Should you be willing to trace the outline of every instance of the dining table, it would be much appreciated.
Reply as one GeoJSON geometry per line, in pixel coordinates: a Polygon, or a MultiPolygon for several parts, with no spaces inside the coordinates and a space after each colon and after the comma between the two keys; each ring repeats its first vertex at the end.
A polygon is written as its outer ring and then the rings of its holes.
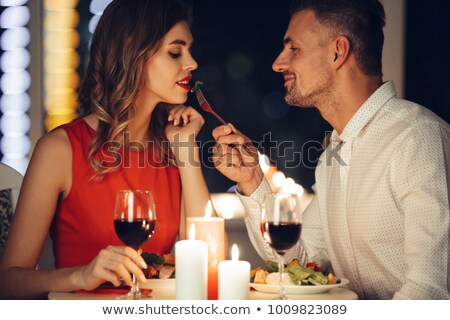
{"type": "MultiPolygon", "coordinates": [[[[298,294],[288,294],[288,298],[294,300],[357,300],[358,298],[357,294],[348,288],[342,287],[336,287],[325,292],[298,294]]],[[[123,294],[122,292],[115,294],[113,288],[106,293],[103,291],[95,291],[90,292],[86,291],[68,292],[51,292],[47,295],[49,300],[116,300],[119,295],[123,294]]],[[[176,300],[175,279],[168,279],[164,281],[160,281],[155,279],[144,286],[147,290],[151,288],[151,293],[148,294],[147,299],[158,300],[176,300]]],[[[257,291],[249,287],[249,300],[272,300],[277,294],[273,293],[257,291]]]]}

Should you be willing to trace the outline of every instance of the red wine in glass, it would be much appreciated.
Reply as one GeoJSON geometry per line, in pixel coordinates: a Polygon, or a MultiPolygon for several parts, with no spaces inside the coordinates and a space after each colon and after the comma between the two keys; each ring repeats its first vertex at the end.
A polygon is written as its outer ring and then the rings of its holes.
{"type": "Polygon", "coordinates": [[[301,233],[302,226],[300,198],[297,194],[291,193],[280,193],[274,194],[270,193],[265,195],[262,206],[261,217],[261,229],[262,235],[267,244],[271,247],[278,253],[279,273],[279,289],[278,296],[274,299],[284,300],[288,299],[284,291],[283,279],[284,269],[284,256],[287,250],[293,247],[299,240],[301,233]]]}
{"type": "MultiPolygon", "coordinates": [[[[147,190],[120,190],[117,194],[114,215],[114,225],[116,233],[119,238],[124,244],[137,250],[146,242],[151,238],[156,226],[156,215],[153,197],[151,192],[147,190]]],[[[130,291],[127,295],[118,297],[120,299],[139,299],[143,296],[140,291],[138,282],[133,272],[132,278],[133,282],[130,291]]]]}
{"type": "Polygon", "coordinates": [[[283,222],[275,223],[272,221],[262,223],[261,230],[264,238],[269,245],[280,254],[285,252],[296,244],[300,237],[302,224],[301,223],[295,222],[283,222]]]}
{"type": "Polygon", "coordinates": [[[156,220],[138,219],[134,220],[136,221],[131,221],[120,219],[116,219],[114,222],[116,233],[121,241],[125,244],[137,250],[150,238],[154,231],[156,224],[156,220]]]}

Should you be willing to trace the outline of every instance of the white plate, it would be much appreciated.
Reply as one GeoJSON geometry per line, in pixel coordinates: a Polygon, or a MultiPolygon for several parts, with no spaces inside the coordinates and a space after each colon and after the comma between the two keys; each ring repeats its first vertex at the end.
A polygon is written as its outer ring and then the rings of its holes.
{"type": "Polygon", "coordinates": [[[140,288],[147,289],[157,289],[162,288],[175,289],[175,279],[171,278],[172,279],[147,279],[146,283],[140,283],[140,288]]]}
{"type": "MultiPolygon", "coordinates": [[[[327,292],[331,289],[343,286],[348,284],[349,280],[344,278],[340,278],[341,282],[339,284],[329,285],[306,285],[302,286],[298,285],[284,285],[286,295],[287,294],[299,295],[302,294],[310,294],[327,292]]],[[[279,285],[260,284],[250,283],[250,287],[258,291],[268,293],[278,293],[279,285]]]]}

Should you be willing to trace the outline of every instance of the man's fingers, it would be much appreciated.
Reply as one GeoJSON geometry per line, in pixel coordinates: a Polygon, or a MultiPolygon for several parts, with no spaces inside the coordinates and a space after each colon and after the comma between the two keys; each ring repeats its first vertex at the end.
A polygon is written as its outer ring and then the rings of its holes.
{"type": "Polygon", "coordinates": [[[234,167],[240,167],[241,165],[241,157],[239,153],[236,149],[232,148],[228,148],[226,149],[222,149],[221,152],[216,153],[212,158],[214,164],[217,169],[220,170],[225,168],[234,167]]]}
{"type": "Polygon", "coordinates": [[[232,129],[230,126],[226,125],[221,125],[223,126],[216,127],[212,132],[212,134],[215,140],[217,141],[219,137],[229,135],[231,132],[232,134],[232,129]]]}
{"type": "Polygon", "coordinates": [[[245,142],[245,138],[241,135],[235,134],[230,134],[228,135],[219,137],[216,141],[219,143],[223,144],[234,145],[240,145],[244,143],[245,142]]]}

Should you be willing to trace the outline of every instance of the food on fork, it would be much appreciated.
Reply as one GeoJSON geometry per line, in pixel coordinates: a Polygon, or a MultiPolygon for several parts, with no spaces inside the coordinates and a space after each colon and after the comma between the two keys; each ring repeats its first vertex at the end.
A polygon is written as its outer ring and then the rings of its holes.
{"type": "Polygon", "coordinates": [[[196,81],[194,86],[191,90],[191,92],[194,92],[198,101],[199,104],[202,109],[203,110],[210,113],[211,114],[220,122],[224,125],[228,124],[213,110],[211,106],[207,101],[200,87],[200,86],[204,83],[200,81],[196,81]]]}

